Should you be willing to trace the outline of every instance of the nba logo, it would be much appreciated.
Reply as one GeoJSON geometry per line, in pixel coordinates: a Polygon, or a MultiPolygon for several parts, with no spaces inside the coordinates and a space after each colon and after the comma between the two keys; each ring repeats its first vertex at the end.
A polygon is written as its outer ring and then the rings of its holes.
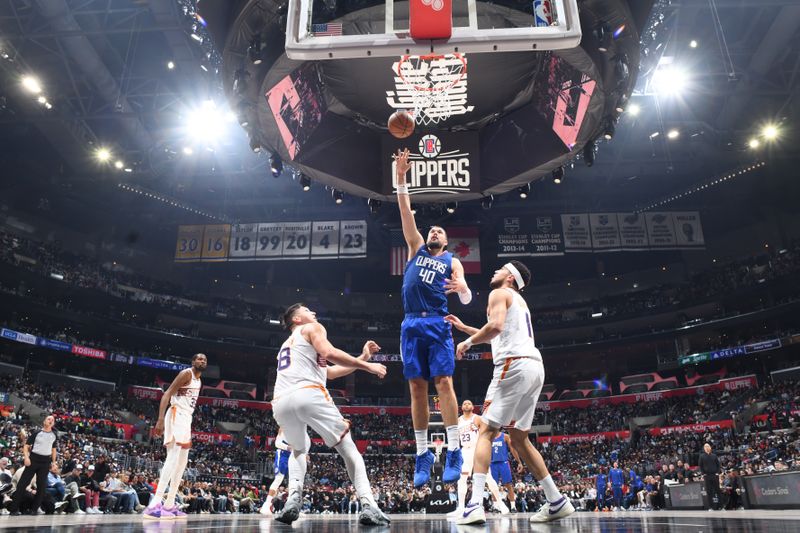
{"type": "Polygon", "coordinates": [[[535,26],[540,27],[544,27],[552,25],[553,21],[553,13],[551,0],[533,0],[533,9],[535,22],[535,26]]]}

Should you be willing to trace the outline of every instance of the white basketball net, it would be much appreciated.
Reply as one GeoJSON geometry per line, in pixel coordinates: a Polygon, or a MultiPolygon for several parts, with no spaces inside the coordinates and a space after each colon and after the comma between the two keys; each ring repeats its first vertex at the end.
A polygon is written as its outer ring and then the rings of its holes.
{"type": "Polygon", "coordinates": [[[447,119],[453,114],[462,114],[472,110],[472,106],[466,107],[466,91],[467,57],[462,54],[446,54],[448,55],[404,56],[397,65],[398,83],[398,97],[401,90],[413,106],[412,112],[415,122],[422,125],[434,124],[447,119]]]}

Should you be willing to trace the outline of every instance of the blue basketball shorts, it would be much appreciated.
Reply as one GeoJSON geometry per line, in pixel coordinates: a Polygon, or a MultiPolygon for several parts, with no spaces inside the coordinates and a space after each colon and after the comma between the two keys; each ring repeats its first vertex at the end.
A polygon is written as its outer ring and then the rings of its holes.
{"type": "Polygon", "coordinates": [[[274,475],[280,474],[284,476],[288,476],[288,464],[289,456],[290,452],[285,450],[276,450],[276,453],[274,461],[274,475]]]}
{"type": "Polygon", "coordinates": [[[401,355],[403,362],[403,374],[406,379],[421,378],[428,380],[437,376],[452,376],[455,368],[455,351],[451,326],[442,316],[429,316],[427,317],[405,317],[401,327],[401,355]]]}
{"type": "Polygon", "coordinates": [[[501,462],[494,462],[490,463],[491,474],[492,476],[498,484],[508,484],[513,482],[509,461],[503,461],[501,462]]]}

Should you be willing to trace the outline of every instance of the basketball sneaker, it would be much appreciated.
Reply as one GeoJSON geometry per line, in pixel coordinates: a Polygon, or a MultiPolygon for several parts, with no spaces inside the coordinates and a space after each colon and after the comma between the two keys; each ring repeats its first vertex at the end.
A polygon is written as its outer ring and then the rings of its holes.
{"type": "Polygon", "coordinates": [[[531,522],[549,522],[557,520],[573,514],[575,511],[574,507],[567,497],[562,496],[562,498],[557,501],[552,503],[548,502],[543,505],[536,514],[532,515],[530,519],[531,522]]]}
{"type": "Polygon", "coordinates": [[[459,507],[452,511],[448,513],[447,514],[447,519],[450,520],[455,520],[459,519],[462,515],[465,508],[459,507]]]}
{"type": "Polygon", "coordinates": [[[268,504],[265,502],[262,506],[259,512],[263,515],[268,516],[273,514],[273,510],[272,507],[271,502],[268,504]]]}
{"type": "Polygon", "coordinates": [[[457,450],[447,451],[446,458],[445,467],[442,474],[442,481],[445,483],[456,483],[461,476],[463,461],[463,457],[460,447],[457,450]]]}
{"type": "Polygon", "coordinates": [[[506,515],[510,513],[510,511],[507,505],[502,501],[493,501],[492,505],[494,510],[498,511],[501,515],[506,515]]]}
{"type": "Polygon", "coordinates": [[[275,520],[288,525],[297,520],[299,517],[302,501],[301,495],[300,491],[292,491],[288,496],[285,504],[281,512],[275,515],[275,520]]]}
{"type": "Polygon", "coordinates": [[[359,516],[359,523],[363,525],[388,525],[391,521],[388,516],[381,511],[377,506],[374,506],[370,503],[362,503],[362,510],[359,516]]]}
{"type": "Polygon", "coordinates": [[[464,509],[460,518],[458,519],[457,524],[459,525],[482,524],[486,522],[485,513],[482,504],[474,503],[469,503],[464,509]]]}
{"type": "Polygon", "coordinates": [[[179,509],[178,505],[174,505],[171,507],[162,507],[162,511],[170,513],[173,515],[174,519],[180,519],[187,518],[187,514],[179,509]]]}
{"type": "Polygon", "coordinates": [[[168,511],[163,507],[162,503],[159,503],[151,507],[146,508],[143,513],[143,517],[146,519],[157,520],[170,520],[174,519],[174,515],[168,511]]]}
{"type": "MultiPolygon", "coordinates": [[[[418,488],[429,482],[430,478],[431,470],[435,460],[433,453],[428,450],[424,454],[416,456],[414,480],[414,487],[418,488]]],[[[459,468],[458,477],[460,477],[460,466],[459,468]]]]}

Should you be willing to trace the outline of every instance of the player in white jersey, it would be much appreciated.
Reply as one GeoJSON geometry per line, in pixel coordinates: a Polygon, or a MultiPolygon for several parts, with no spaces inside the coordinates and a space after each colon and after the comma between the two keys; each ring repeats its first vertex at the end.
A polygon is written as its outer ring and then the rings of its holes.
{"type": "Polygon", "coordinates": [[[207,365],[207,357],[201,353],[193,355],[191,367],[183,370],[178,374],[160,400],[158,419],[153,431],[156,436],[163,434],[164,445],[167,449],[167,455],[163,465],[155,494],[143,515],[146,519],[168,519],[183,518],[187,515],[180,511],[174,503],[177,491],[188,461],[188,454],[191,447],[191,428],[192,416],[201,388],[201,376],[207,365]],[[164,501],[164,494],[169,485],[169,491],[164,501]]]}
{"type": "Polygon", "coordinates": [[[454,327],[471,336],[457,346],[457,359],[475,344],[491,342],[494,367],[493,379],[488,389],[483,418],[484,423],[480,428],[473,469],[473,496],[459,520],[460,525],[486,522],[482,504],[482,495],[491,457],[492,443],[502,428],[514,423],[509,432],[513,446],[526,466],[542,486],[547,502],[530,520],[534,522],[549,522],[574,513],[572,503],[559,492],[549,473],[542,457],[530,441],[528,433],[532,425],[535,409],[544,381],[544,370],[541,355],[535,344],[529,308],[519,292],[530,283],[530,271],[520,261],[510,261],[494,273],[490,283],[492,290],[489,296],[486,325],[479,329],[464,325],[457,317],[450,315],[446,318],[454,327]]]}
{"type": "Polygon", "coordinates": [[[291,450],[288,464],[289,492],[284,509],[275,517],[278,521],[289,524],[298,519],[302,500],[302,492],[307,464],[307,455],[311,443],[307,431],[309,426],[322,437],[326,445],[335,449],[342,457],[361,503],[360,523],[366,525],[387,525],[390,519],[381,512],[374,499],[363,459],[349,433],[350,423],[343,418],[326,389],[327,380],[345,376],[360,368],[383,379],[387,368],[381,364],[368,362],[369,358],[380,349],[374,341],[366,341],[360,358],[355,358],[336,348],[328,341],[326,329],[316,320],[316,314],[300,303],[288,307],[282,321],[292,333],[282,346],[277,358],[277,375],[272,403],[274,418],[283,431],[291,450]],[[328,361],[334,362],[335,366],[328,366],[328,361]]]}
{"type": "Polygon", "coordinates": [[[292,449],[285,440],[283,432],[279,427],[278,433],[275,438],[274,444],[275,448],[274,469],[274,478],[269,488],[267,497],[259,512],[264,515],[271,515],[273,512],[272,501],[285,477],[288,475],[288,458],[292,449]]]}
{"type": "MultiPolygon", "coordinates": [[[[478,440],[479,428],[482,422],[480,416],[474,413],[474,406],[470,400],[463,400],[462,405],[462,415],[458,419],[458,429],[463,461],[461,476],[457,483],[458,507],[448,514],[448,519],[456,519],[460,517],[464,509],[467,490],[467,480],[472,474],[475,447],[478,440]]],[[[502,500],[497,484],[489,474],[486,481],[493,498],[493,507],[503,514],[508,514],[509,510],[502,500]]]]}

